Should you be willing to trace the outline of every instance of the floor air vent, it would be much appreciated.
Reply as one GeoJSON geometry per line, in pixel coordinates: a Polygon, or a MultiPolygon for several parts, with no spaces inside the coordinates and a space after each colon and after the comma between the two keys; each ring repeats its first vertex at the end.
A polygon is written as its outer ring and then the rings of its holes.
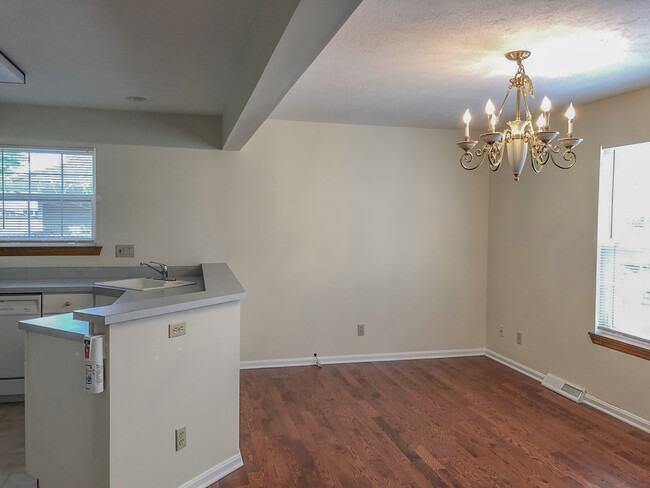
{"type": "Polygon", "coordinates": [[[585,391],[584,389],[568,383],[563,379],[548,373],[542,382],[542,385],[574,401],[579,403],[583,401],[585,396],[585,391]]]}

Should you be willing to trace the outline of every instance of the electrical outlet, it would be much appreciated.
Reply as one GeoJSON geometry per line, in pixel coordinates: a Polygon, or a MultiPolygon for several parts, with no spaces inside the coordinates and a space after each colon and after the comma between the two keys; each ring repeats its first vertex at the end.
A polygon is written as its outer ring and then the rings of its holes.
{"type": "Polygon", "coordinates": [[[499,330],[499,335],[500,337],[504,337],[504,329],[505,329],[504,325],[500,325],[499,330]]]}
{"type": "Polygon", "coordinates": [[[187,329],[186,322],[179,322],[177,323],[169,324],[168,326],[169,338],[172,338],[180,336],[185,335],[187,329]]]}
{"type": "Polygon", "coordinates": [[[115,248],[115,253],[116,257],[121,258],[133,257],[135,256],[134,251],[134,245],[116,245],[115,248]]]}
{"type": "Polygon", "coordinates": [[[517,332],[517,341],[516,339],[517,344],[521,345],[522,343],[522,334],[521,332],[517,332]]]}
{"type": "Polygon", "coordinates": [[[175,431],[175,439],[176,451],[178,451],[186,447],[187,443],[186,431],[186,427],[181,427],[183,428],[177,429],[175,431]]]}
{"type": "Polygon", "coordinates": [[[363,324],[358,324],[357,327],[357,335],[360,336],[364,336],[365,334],[365,325],[363,324]]]}

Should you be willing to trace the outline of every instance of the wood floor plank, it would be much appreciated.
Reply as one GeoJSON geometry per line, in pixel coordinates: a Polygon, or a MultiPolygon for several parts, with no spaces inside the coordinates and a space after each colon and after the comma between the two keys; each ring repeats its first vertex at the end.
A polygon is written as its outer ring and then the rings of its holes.
{"type": "Polygon", "coordinates": [[[584,488],[589,487],[650,488],[650,435],[586,406],[575,403],[542,387],[539,383],[485,357],[350,364],[241,371],[240,446],[245,465],[210,488],[291,487],[325,488],[506,487],[584,488]]]}

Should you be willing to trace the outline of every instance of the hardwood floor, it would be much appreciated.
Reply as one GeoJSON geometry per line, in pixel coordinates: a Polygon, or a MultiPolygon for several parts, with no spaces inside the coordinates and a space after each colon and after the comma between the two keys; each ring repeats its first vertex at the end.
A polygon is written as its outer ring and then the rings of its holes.
{"type": "Polygon", "coordinates": [[[277,487],[473,487],[597,487],[601,488],[650,487],[650,435],[584,405],[577,404],[543,387],[535,381],[485,357],[348,364],[241,371],[241,417],[240,446],[245,465],[210,488],[277,487]]]}

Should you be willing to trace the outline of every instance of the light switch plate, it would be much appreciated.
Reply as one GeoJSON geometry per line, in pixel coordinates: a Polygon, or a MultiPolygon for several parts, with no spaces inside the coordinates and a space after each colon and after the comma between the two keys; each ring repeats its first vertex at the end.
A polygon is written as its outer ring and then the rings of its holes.
{"type": "Polygon", "coordinates": [[[115,248],[115,253],[116,257],[121,258],[133,257],[135,256],[134,251],[134,245],[116,245],[115,248]]]}

